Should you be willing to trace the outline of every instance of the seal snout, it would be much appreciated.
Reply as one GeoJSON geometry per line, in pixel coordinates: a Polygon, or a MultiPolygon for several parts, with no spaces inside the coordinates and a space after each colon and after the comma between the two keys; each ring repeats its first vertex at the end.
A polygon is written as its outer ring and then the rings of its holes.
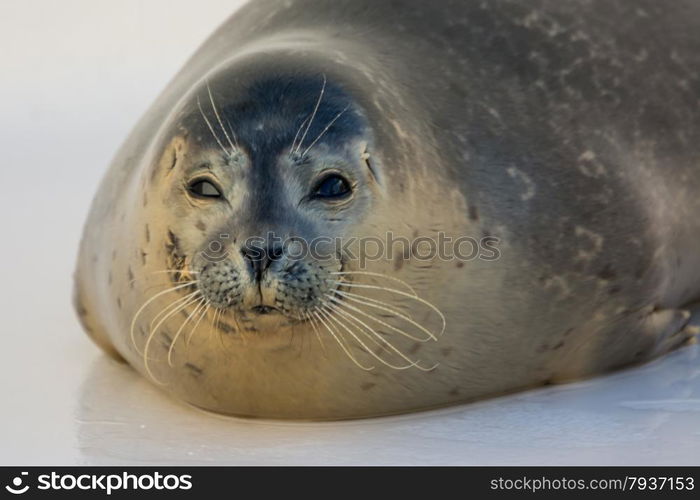
{"type": "Polygon", "coordinates": [[[334,287],[333,272],[341,268],[340,262],[334,258],[315,258],[309,255],[298,256],[289,248],[296,248],[293,244],[288,246],[273,244],[261,238],[255,243],[247,243],[236,249],[231,249],[220,260],[204,259],[196,266],[199,278],[198,285],[202,295],[214,308],[227,309],[244,316],[268,316],[281,315],[297,319],[321,306],[334,287]]]}
{"type": "Polygon", "coordinates": [[[263,274],[268,270],[273,262],[280,260],[283,255],[283,249],[281,245],[271,244],[264,247],[251,244],[244,244],[240,251],[243,258],[254,280],[258,283],[262,281],[263,274]]]}

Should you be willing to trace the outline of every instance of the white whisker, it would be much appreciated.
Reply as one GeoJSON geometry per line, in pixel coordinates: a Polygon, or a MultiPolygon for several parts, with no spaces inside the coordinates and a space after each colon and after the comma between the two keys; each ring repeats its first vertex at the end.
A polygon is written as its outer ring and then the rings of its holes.
{"type": "Polygon", "coordinates": [[[446,326],[446,320],[444,315],[435,305],[420,297],[398,290],[386,287],[364,284],[344,282],[345,281],[333,281],[333,283],[347,287],[381,290],[400,295],[417,301],[432,309],[441,318],[442,324],[440,335],[444,333],[446,326]]]}
{"type": "Polygon", "coordinates": [[[350,105],[349,104],[335,116],[321,132],[316,138],[304,151],[301,155],[303,158],[308,152],[322,137],[339,118],[346,112],[350,105]]]}
{"type": "Polygon", "coordinates": [[[140,307],[134,315],[131,323],[130,330],[130,334],[131,342],[139,355],[143,354],[139,350],[136,344],[134,333],[134,328],[137,320],[140,314],[148,305],[159,297],[163,295],[183,288],[189,286],[197,282],[193,281],[191,282],[185,283],[160,292],[149,299],[140,307]]]}
{"type": "Polygon", "coordinates": [[[398,278],[379,273],[374,272],[362,271],[342,271],[338,272],[332,272],[328,274],[335,275],[362,275],[379,277],[397,282],[403,285],[409,289],[414,295],[418,295],[417,294],[414,289],[409,284],[402,280],[398,278]]]}
{"type": "Polygon", "coordinates": [[[216,105],[215,105],[211,90],[207,80],[206,84],[210,102],[216,118],[232,150],[229,156],[232,156],[236,148],[234,144],[228,134],[219,115],[216,105]]]}
{"type": "Polygon", "coordinates": [[[297,145],[296,142],[300,133],[302,129],[309,119],[308,115],[301,123],[294,137],[290,151],[290,156],[295,150],[297,145]]]}
{"type": "Polygon", "coordinates": [[[210,122],[204,113],[201,104],[199,97],[197,97],[197,102],[199,110],[209,129],[219,146],[220,146],[226,157],[230,157],[230,153],[226,149],[215,132],[210,122]]]}
{"type": "MultiPolygon", "coordinates": [[[[436,336],[426,328],[408,316],[387,306],[389,305],[378,300],[339,290],[335,290],[335,293],[344,297],[344,298],[353,302],[365,305],[390,313],[408,322],[428,335],[429,339],[416,339],[412,336],[415,340],[424,341],[431,339],[435,341],[438,340],[436,336]]],[[[392,329],[394,328],[389,325],[392,329]]]]}
{"type": "MultiPolygon", "coordinates": [[[[350,314],[337,308],[330,309],[341,315],[350,321],[356,324],[359,324],[374,335],[376,338],[374,338],[365,331],[359,329],[357,330],[363,333],[378,346],[384,348],[384,346],[375,339],[380,340],[400,357],[409,363],[408,365],[399,366],[385,360],[368,348],[366,346],[358,337],[351,333],[356,340],[361,343],[368,353],[387,366],[393,369],[399,370],[403,370],[415,367],[423,371],[430,371],[418,365],[419,361],[413,361],[402,353],[367,324],[350,314]]],[[[336,322],[342,325],[335,317],[336,322]]]]}
{"type": "Polygon", "coordinates": [[[311,126],[318,110],[324,94],[326,85],[326,77],[323,73],[323,82],[321,90],[318,98],[312,113],[310,119],[304,132],[294,153],[298,153],[311,126]]]}
{"type": "Polygon", "coordinates": [[[196,296],[189,301],[174,309],[159,321],[155,327],[150,332],[145,345],[143,356],[145,369],[148,375],[157,383],[164,386],[164,382],[160,381],[153,373],[150,368],[149,363],[148,350],[155,335],[162,324],[174,315],[199,300],[196,296]]]}
{"type": "Polygon", "coordinates": [[[341,340],[339,337],[340,333],[331,328],[327,322],[323,319],[322,315],[328,314],[316,307],[316,312],[313,313],[316,318],[325,326],[327,330],[340,346],[344,352],[351,360],[354,364],[360,368],[365,371],[370,371],[374,369],[374,366],[366,366],[360,363],[353,355],[350,351],[341,340]]]}
{"type": "Polygon", "coordinates": [[[199,301],[197,305],[191,313],[187,317],[177,331],[171,342],[170,346],[168,350],[168,356],[167,358],[169,367],[172,367],[172,354],[175,345],[178,339],[184,328],[189,322],[198,312],[202,307],[203,309],[207,302],[207,300],[204,296],[199,301]]]}
{"type": "Polygon", "coordinates": [[[171,309],[176,307],[182,303],[187,301],[196,295],[200,293],[199,290],[193,292],[172,302],[164,308],[152,318],[149,326],[149,330],[152,329],[154,324],[164,315],[168,313],[171,309]]]}
{"type": "Polygon", "coordinates": [[[304,318],[311,324],[317,338],[320,344],[325,355],[326,353],[324,344],[314,318],[307,312],[304,313],[304,318]]]}
{"type": "MultiPolygon", "coordinates": [[[[327,297],[339,306],[352,310],[378,323],[383,326],[392,330],[412,340],[423,343],[431,340],[438,340],[429,331],[425,330],[429,336],[428,338],[419,338],[412,335],[405,331],[390,324],[371,314],[343,301],[329,294],[326,294],[327,297]]],[[[353,300],[349,297],[345,297],[346,300],[353,300]]],[[[381,309],[387,309],[386,307],[381,309]]]]}

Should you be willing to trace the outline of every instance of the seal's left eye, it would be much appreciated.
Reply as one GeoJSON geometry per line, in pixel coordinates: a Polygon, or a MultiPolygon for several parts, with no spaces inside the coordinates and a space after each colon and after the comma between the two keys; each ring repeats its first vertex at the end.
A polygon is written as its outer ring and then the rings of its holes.
{"type": "Polygon", "coordinates": [[[206,180],[199,180],[195,180],[190,183],[188,187],[189,192],[193,194],[194,196],[202,198],[221,198],[221,193],[217,187],[212,183],[206,180]]]}
{"type": "Polygon", "coordinates": [[[314,197],[318,198],[333,199],[343,198],[349,195],[351,190],[350,183],[340,175],[334,174],[326,177],[319,182],[314,191],[314,197]]]}

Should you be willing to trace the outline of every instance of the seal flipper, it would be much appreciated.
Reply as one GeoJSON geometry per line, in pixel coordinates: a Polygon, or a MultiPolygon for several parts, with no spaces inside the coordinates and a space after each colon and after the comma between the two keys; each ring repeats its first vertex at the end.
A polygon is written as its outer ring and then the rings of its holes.
{"type": "Polygon", "coordinates": [[[639,356],[645,359],[652,359],[676,349],[693,341],[700,333],[700,302],[696,302],[681,309],[663,309],[653,311],[647,319],[644,326],[645,330],[644,334],[652,336],[654,340],[646,351],[639,356]]]}

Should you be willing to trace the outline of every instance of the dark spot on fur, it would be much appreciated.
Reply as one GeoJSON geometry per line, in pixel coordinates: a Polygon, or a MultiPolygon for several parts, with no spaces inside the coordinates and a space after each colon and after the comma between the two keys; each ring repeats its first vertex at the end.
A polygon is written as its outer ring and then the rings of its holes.
{"type": "Polygon", "coordinates": [[[146,265],[146,261],[147,253],[142,250],[141,251],[141,259],[142,265],[146,265]]]}
{"type": "MultiPolygon", "coordinates": [[[[165,249],[167,253],[167,268],[170,270],[180,270],[184,269],[185,263],[185,255],[181,253],[179,238],[170,230],[168,230],[167,237],[165,245],[165,249]]],[[[171,281],[175,283],[179,282],[182,276],[182,273],[170,273],[171,281]]]]}
{"type": "Polygon", "coordinates": [[[196,228],[203,232],[207,230],[206,225],[202,220],[198,220],[195,225],[196,228]]]}
{"type": "Polygon", "coordinates": [[[441,348],[441,352],[444,357],[448,357],[451,353],[452,352],[452,348],[451,347],[447,347],[442,349],[441,348]]]}
{"type": "Polygon", "coordinates": [[[150,242],[150,233],[148,224],[146,224],[144,228],[146,244],[150,242]]]}
{"type": "Polygon", "coordinates": [[[607,264],[598,274],[598,278],[605,280],[609,280],[608,281],[613,279],[617,276],[615,271],[611,264],[607,264]]]}
{"type": "Polygon", "coordinates": [[[168,232],[166,244],[166,249],[169,254],[174,254],[181,255],[180,248],[180,242],[178,237],[169,229],[168,232]]]}
{"type": "Polygon", "coordinates": [[[564,341],[560,341],[560,342],[556,344],[553,348],[553,350],[557,350],[564,346],[564,341]]]}
{"type": "Polygon", "coordinates": [[[189,362],[184,364],[185,367],[192,371],[195,376],[200,376],[203,372],[203,370],[199,367],[189,362]]]}
{"type": "Polygon", "coordinates": [[[376,384],[371,382],[368,382],[361,384],[360,388],[365,391],[366,391],[376,386],[376,384]]]}
{"type": "Polygon", "coordinates": [[[224,322],[220,322],[218,326],[219,326],[220,331],[221,329],[225,334],[229,334],[233,332],[234,328],[230,325],[224,322]]]}
{"type": "Polygon", "coordinates": [[[85,317],[88,313],[88,312],[83,303],[78,293],[77,292],[75,293],[73,301],[74,307],[77,313],[80,317],[85,317]]]}
{"type": "Polygon", "coordinates": [[[423,346],[419,343],[415,343],[409,350],[408,352],[411,354],[414,354],[423,346]]]}
{"type": "Polygon", "coordinates": [[[620,286],[614,285],[616,286],[612,286],[609,290],[609,294],[612,295],[616,294],[620,292],[621,288],[620,286]]]}
{"type": "Polygon", "coordinates": [[[459,260],[456,264],[456,267],[459,268],[463,268],[464,266],[464,262],[460,261],[459,260]]]}
{"type": "Polygon", "coordinates": [[[121,309],[122,307],[122,303],[120,298],[118,297],[116,301],[117,303],[118,308],[121,309]]]}
{"type": "Polygon", "coordinates": [[[460,388],[456,387],[451,390],[450,390],[448,394],[451,396],[458,396],[459,394],[459,389],[460,388]]]}
{"type": "Polygon", "coordinates": [[[169,351],[172,345],[172,336],[167,331],[163,331],[161,334],[161,347],[164,349],[169,351]]]}
{"type": "Polygon", "coordinates": [[[477,221],[479,220],[479,216],[478,209],[475,205],[471,205],[468,207],[468,211],[469,219],[473,221],[477,221]]]}

